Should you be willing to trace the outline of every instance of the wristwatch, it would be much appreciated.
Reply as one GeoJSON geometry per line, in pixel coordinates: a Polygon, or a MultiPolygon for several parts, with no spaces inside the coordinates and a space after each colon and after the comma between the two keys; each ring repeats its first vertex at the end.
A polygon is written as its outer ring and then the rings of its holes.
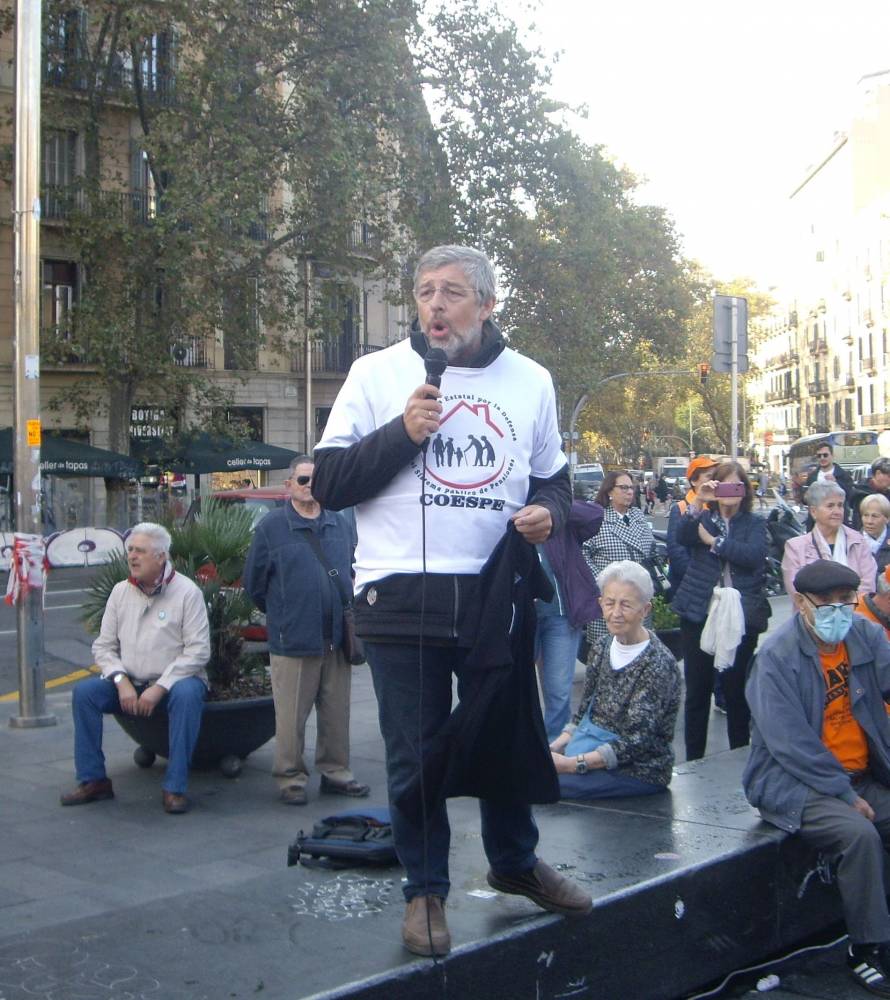
{"type": "Polygon", "coordinates": [[[589,767],[583,754],[577,755],[576,762],[575,773],[580,774],[588,773],[589,767]]]}
{"type": "Polygon", "coordinates": [[[112,680],[115,685],[119,685],[123,680],[129,676],[125,672],[119,671],[112,675],[112,680]]]}

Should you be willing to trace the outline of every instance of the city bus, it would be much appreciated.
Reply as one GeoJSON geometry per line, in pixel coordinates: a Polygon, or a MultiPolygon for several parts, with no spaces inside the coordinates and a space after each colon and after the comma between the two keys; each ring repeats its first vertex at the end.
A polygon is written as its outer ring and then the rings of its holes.
{"type": "Polygon", "coordinates": [[[788,451],[789,475],[793,478],[808,467],[818,465],[815,454],[819,447],[827,442],[833,449],[835,463],[845,468],[852,469],[858,466],[870,465],[876,458],[880,457],[879,436],[878,431],[838,431],[802,437],[793,442],[788,451]]]}

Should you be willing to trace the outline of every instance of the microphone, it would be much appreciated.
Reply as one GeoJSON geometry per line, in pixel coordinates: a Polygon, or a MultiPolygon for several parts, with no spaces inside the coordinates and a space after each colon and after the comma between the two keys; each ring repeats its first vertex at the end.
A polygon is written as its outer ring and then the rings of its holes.
{"type": "Polygon", "coordinates": [[[429,348],[424,358],[424,365],[426,373],[426,383],[438,388],[441,386],[441,378],[448,364],[446,352],[440,348],[429,348]]]}

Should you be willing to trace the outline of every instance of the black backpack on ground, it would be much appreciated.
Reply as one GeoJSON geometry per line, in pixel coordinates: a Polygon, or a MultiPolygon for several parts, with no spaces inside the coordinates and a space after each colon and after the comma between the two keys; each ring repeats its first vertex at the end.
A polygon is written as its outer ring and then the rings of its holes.
{"type": "Polygon", "coordinates": [[[307,835],[301,830],[288,849],[287,864],[291,866],[301,863],[305,866],[338,869],[367,866],[390,866],[398,863],[394,842],[389,808],[370,808],[357,812],[344,812],[323,819],[315,824],[311,833],[307,835]]]}

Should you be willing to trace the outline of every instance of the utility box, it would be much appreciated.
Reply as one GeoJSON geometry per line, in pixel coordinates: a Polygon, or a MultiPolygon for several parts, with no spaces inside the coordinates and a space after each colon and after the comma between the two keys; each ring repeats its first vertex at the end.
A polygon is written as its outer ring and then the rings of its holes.
{"type": "Polygon", "coordinates": [[[737,306],[737,341],[738,373],[745,373],[748,369],[747,341],[747,321],[748,317],[747,300],[742,297],[715,295],[714,300],[714,328],[712,370],[716,372],[730,372],[732,368],[732,344],[733,304],[737,306]]]}

